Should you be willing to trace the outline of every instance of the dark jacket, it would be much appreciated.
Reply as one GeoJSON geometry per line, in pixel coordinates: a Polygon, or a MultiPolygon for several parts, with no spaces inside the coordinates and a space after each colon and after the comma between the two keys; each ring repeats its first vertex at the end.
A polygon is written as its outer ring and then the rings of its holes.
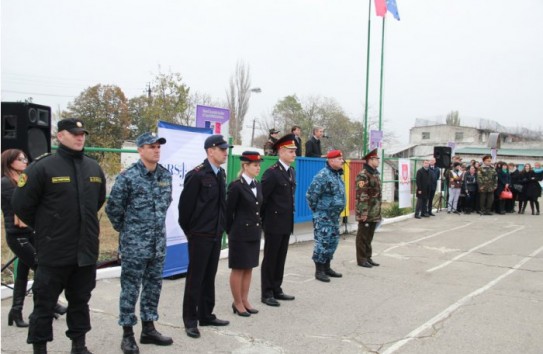
{"type": "Polygon", "coordinates": [[[26,227],[22,228],[14,225],[14,214],[13,209],[11,203],[12,196],[15,189],[17,185],[8,177],[4,175],[1,179],[1,207],[4,219],[4,223],[5,229],[7,236],[15,236],[29,234],[33,232],[32,228],[26,227]]]}
{"type": "Polygon", "coordinates": [[[226,230],[229,240],[242,241],[253,241],[260,240],[262,231],[262,223],[260,213],[263,198],[262,193],[262,188],[260,183],[256,182],[257,195],[255,196],[244,178],[240,176],[240,179],[231,182],[228,187],[226,213],[226,230]]]}
{"type": "Polygon", "coordinates": [[[464,173],[463,188],[462,186],[463,192],[464,192],[472,194],[476,193],[478,191],[477,182],[477,173],[476,173],[472,175],[468,172],[464,173]]]}
{"type": "Polygon", "coordinates": [[[60,144],[57,153],[35,160],[25,171],[26,177],[26,182],[20,179],[18,187],[14,192],[12,201],[14,212],[24,222],[35,230],[36,234],[35,243],[39,265],[56,266],[73,265],[86,266],[96,264],[99,251],[99,222],[97,213],[104,203],[106,194],[106,180],[102,170],[96,161],[84,155],[82,151],[74,151],[60,144]]]}
{"type": "Polygon", "coordinates": [[[322,155],[321,145],[321,141],[316,139],[313,135],[306,143],[305,148],[306,148],[305,152],[305,156],[308,157],[321,157],[322,155]]]}
{"type": "Polygon", "coordinates": [[[287,172],[282,164],[278,161],[264,172],[262,179],[263,205],[261,210],[264,226],[264,232],[274,234],[291,234],[293,231],[294,217],[294,198],[296,186],[295,171],[291,166],[287,172]]]}
{"type": "Polygon", "coordinates": [[[183,190],[180,196],[179,205],[179,223],[186,236],[201,236],[220,237],[225,230],[226,224],[226,175],[224,169],[220,168],[219,177],[215,174],[207,158],[204,162],[188,172],[185,178],[183,190]]]}
{"type": "Polygon", "coordinates": [[[426,199],[429,197],[431,189],[432,189],[433,177],[429,169],[425,169],[422,167],[417,171],[416,178],[416,185],[417,189],[416,193],[416,197],[426,199]]]}
{"type": "MultiPolygon", "coordinates": [[[[498,195],[505,189],[505,185],[511,185],[511,177],[509,173],[502,170],[498,170],[497,173],[498,179],[498,183],[497,188],[495,192],[496,195],[498,195]]],[[[511,190],[512,187],[508,188],[511,190]]]]}
{"type": "Polygon", "coordinates": [[[302,156],[302,141],[300,137],[296,136],[295,135],[295,139],[294,139],[296,147],[296,156],[302,156]]]}
{"type": "Polygon", "coordinates": [[[535,200],[541,196],[541,187],[538,181],[538,175],[532,169],[528,172],[524,171],[520,173],[520,181],[523,185],[522,193],[523,197],[529,200],[535,200]]]}
{"type": "Polygon", "coordinates": [[[433,191],[435,192],[437,188],[437,181],[439,180],[440,176],[440,170],[438,167],[434,166],[433,169],[431,166],[429,169],[430,174],[431,178],[431,191],[433,191]]]}

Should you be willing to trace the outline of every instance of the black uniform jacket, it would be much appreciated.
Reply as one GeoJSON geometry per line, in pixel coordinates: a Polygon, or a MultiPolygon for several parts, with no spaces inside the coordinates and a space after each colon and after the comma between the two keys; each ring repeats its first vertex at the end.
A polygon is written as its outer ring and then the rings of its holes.
{"type": "Polygon", "coordinates": [[[265,233],[278,234],[290,234],[293,232],[294,218],[294,198],[296,186],[295,177],[295,171],[291,166],[287,172],[282,164],[278,161],[264,172],[262,179],[263,205],[261,211],[263,219],[265,233]]]}
{"type": "Polygon", "coordinates": [[[217,176],[214,172],[207,158],[203,163],[188,172],[185,178],[183,190],[180,196],[179,205],[179,224],[186,236],[204,236],[213,237],[222,236],[226,226],[226,175],[224,169],[221,168],[217,176]]]}
{"type": "Polygon", "coordinates": [[[306,146],[305,155],[307,157],[321,157],[322,155],[321,145],[321,141],[316,139],[313,135],[306,143],[305,148],[306,146]]]}
{"type": "Polygon", "coordinates": [[[26,178],[22,176],[13,195],[12,203],[15,214],[25,223],[34,229],[36,233],[36,248],[39,265],[56,266],[72,265],[87,266],[96,264],[99,251],[99,222],[97,213],[104,203],[106,194],[106,180],[102,170],[96,161],[84,155],[82,151],[73,151],[61,145],[56,153],[37,159],[25,170],[26,178]]]}
{"type": "Polygon", "coordinates": [[[226,214],[226,231],[230,240],[243,241],[253,241],[260,240],[262,231],[262,223],[260,213],[263,198],[261,184],[256,182],[257,195],[255,196],[244,178],[240,176],[240,179],[231,182],[228,187],[226,214]]]}

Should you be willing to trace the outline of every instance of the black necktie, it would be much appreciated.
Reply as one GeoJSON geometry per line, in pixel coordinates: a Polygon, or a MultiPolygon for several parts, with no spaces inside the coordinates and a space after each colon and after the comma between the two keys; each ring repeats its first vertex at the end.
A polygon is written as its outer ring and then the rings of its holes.
{"type": "Polygon", "coordinates": [[[256,188],[256,185],[254,181],[253,181],[249,184],[250,188],[256,188]]]}

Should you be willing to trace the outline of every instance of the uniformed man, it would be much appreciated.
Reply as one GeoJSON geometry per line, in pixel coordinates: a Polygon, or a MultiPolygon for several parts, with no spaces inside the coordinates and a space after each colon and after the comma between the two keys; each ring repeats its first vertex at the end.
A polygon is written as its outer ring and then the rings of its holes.
{"type": "Polygon", "coordinates": [[[342,274],[336,272],[330,267],[330,263],[337,248],[340,234],[339,225],[339,217],[346,204],[345,187],[342,177],[343,173],[342,167],[344,162],[341,150],[333,150],[327,153],[327,163],[325,167],[315,175],[306,193],[306,198],[309,206],[313,213],[314,237],[315,241],[313,254],[312,258],[315,263],[316,268],[315,279],[325,282],[330,282],[330,277],[342,277],[342,274]]]}
{"type": "Polygon", "coordinates": [[[379,165],[379,158],[377,155],[377,149],[374,149],[363,158],[366,162],[362,170],[356,177],[356,218],[358,222],[358,230],[356,240],[356,250],[357,264],[362,267],[370,268],[380,265],[372,260],[372,241],[377,224],[381,221],[381,186],[379,174],[377,168],[379,165]]]}
{"type": "Polygon", "coordinates": [[[496,189],[498,184],[498,180],[497,173],[495,169],[491,164],[492,158],[490,155],[485,155],[483,158],[483,163],[477,172],[477,182],[479,190],[480,214],[483,215],[492,215],[491,209],[493,205],[494,199],[494,192],[496,189]]]}
{"type": "Polygon", "coordinates": [[[34,309],[31,315],[27,342],[33,344],[34,353],[47,353],[47,342],[53,340],[52,321],[54,310],[60,293],[64,290],[68,305],[66,334],[72,341],[71,353],[83,354],[90,353],[85,344],[85,335],[91,328],[88,302],[95,286],[96,272],[96,263],[99,252],[99,222],[97,213],[105,201],[106,190],[104,173],[96,161],[84,155],[84,146],[87,133],[81,120],[73,118],[59,120],[57,138],[60,144],[57,152],[37,159],[21,175],[12,200],[14,212],[23,222],[33,228],[36,232],[37,270],[34,277],[33,291],[34,295],[34,309]]]}
{"type": "Polygon", "coordinates": [[[281,287],[283,279],[284,269],[290,237],[293,231],[294,219],[294,198],[296,185],[295,172],[291,165],[296,157],[296,147],[293,134],[288,134],[277,141],[273,147],[280,159],[265,171],[262,178],[263,202],[261,213],[263,220],[263,227],[265,235],[265,241],[261,271],[261,301],[265,304],[271,306],[280,306],[279,300],[294,300],[295,297],[284,293],[281,287]]]}
{"type": "Polygon", "coordinates": [[[221,248],[221,239],[226,227],[226,173],[220,166],[225,163],[227,158],[227,150],[232,147],[224,139],[222,135],[212,135],[206,139],[204,146],[207,156],[203,163],[187,173],[179,203],[179,223],[187,238],[188,242],[189,263],[186,277],[183,304],[183,318],[186,334],[191,338],[200,338],[200,333],[197,327],[198,321],[201,326],[227,326],[230,322],[218,319],[213,313],[215,302],[215,280],[221,248]]]}
{"type": "Polygon", "coordinates": [[[135,140],[140,159],[118,175],[107,202],[106,212],[115,230],[119,232],[119,250],[121,261],[121,284],[119,325],[123,327],[122,350],[124,354],[138,354],[139,350],[134,337],[133,327],[137,322],[135,308],[141,286],[140,314],[142,325],[140,344],[172,345],[173,339],[162,335],[154,328],[154,321],[158,320],[158,306],[162,284],[162,276],[166,250],[166,213],[172,200],[172,177],[168,170],[159,164],[161,145],[166,143],[166,139],[158,137],[151,133],[144,133],[135,140]]]}
{"type": "Polygon", "coordinates": [[[277,141],[279,137],[279,131],[274,128],[273,128],[269,130],[269,134],[268,139],[264,145],[263,149],[266,156],[276,156],[277,154],[275,150],[273,148],[274,145],[277,141]]]}

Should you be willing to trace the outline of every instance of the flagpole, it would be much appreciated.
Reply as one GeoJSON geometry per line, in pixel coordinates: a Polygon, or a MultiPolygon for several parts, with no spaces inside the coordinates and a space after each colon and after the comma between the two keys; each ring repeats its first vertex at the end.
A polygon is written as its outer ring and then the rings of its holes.
{"type": "Polygon", "coordinates": [[[382,121],[383,99],[383,88],[384,66],[384,54],[385,32],[385,21],[386,17],[382,17],[382,31],[381,52],[381,59],[380,80],[380,84],[379,105],[379,131],[383,130],[382,129],[382,121]]]}
{"type": "Polygon", "coordinates": [[[367,46],[366,69],[366,84],[364,116],[364,124],[363,147],[363,156],[367,155],[367,146],[368,136],[367,138],[368,131],[367,127],[368,117],[368,108],[369,86],[369,79],[370,57],[370,48],[371,16],[371,4],[372,0],[368,0],[369,5],[368,10],[368,21],[367,42],[367,46]]]}

